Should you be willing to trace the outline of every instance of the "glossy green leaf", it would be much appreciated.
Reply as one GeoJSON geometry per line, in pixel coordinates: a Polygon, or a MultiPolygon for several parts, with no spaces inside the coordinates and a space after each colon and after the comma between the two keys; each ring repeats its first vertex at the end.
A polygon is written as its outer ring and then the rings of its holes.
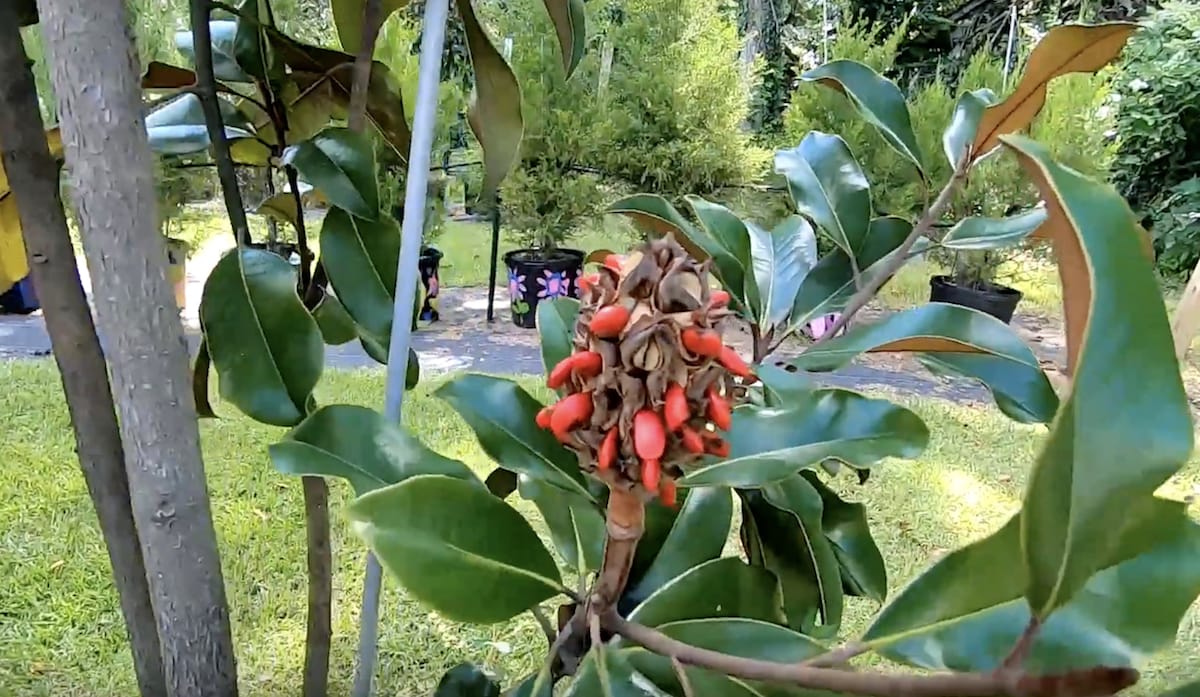
{"type": "Polygon", "coordinates": [[[419,358],[414,349],[410,347],[407,355],[405,381],[405,389],[411,389],[417,386],[420,380],[420,365],[419,358]]]}
{"type": "Polygon", "coordinates": [[[805,278],[818,261],[817,240],[808,220],[793,214],[769,231],[754,224],[745,225],[749,233],[753,275],[758,293],[758,302],[753,310],[763,331],[785,322],[790,314],[797,294],[805,278]]]}
{"type": "Polygon", "coordinates": [[[390,216],[382,216],[375,222],[352,216],[344,210],[335,207],[329,209],[322,226],[320,240],[322,261],[334,290],[349,314],[367,335],[384,347],[390,340],[401,238],[399,227],[390,216]]]}
{"type": "Polygon", "coordinates": [[[1012,216],[1000,218],[978,217],[968,217],[958,222],[940,242],[943,247],[958,251],[981,250],[996,249],[1016,245],[1026,240],[1047,218],[1046,208],[1039,206],[1012,216]]]}
{"type": "Polygon", "coordinates": [[[606,536],[605,520],[599,508],[588,499],[559,489],[525,475],[518,475],[518,490],[523,498],[532,501],[541,513],[549,531],[553,545],[569,566],[583,573],[600,569],[606,536]]]}
{"type": "Polygon", "coordinates": [[[353,319],[339,300],[333,295],[325,294],[312,313],[319,326],[324,342],[329,345],[339,345],[347,343],[358,337],[358,332],[353,319]]]}
{"type": "MultiPolygon", "coordinates": [[[[642,676],[664,693],[674,696],[680,696],[689,694],[680,683],[678,675],[669,658],[655,654],[639,647],[610,652],[626,661],[642,676]]],[[[762,697],[762,693],[752,688],[749,682],[714,671],[683,665],[692,695],[707,697],[762,697]]]]}
{"type": "Polygon", "coordinates": [[[925,176],[920,147],[913,131],[909,112],[904,96],[894,82],[881,76],[868,66],[852,60],[834,60],[801,74],[801,80],[813,81],[841,92],[867,121],[876,127],[887,143],[901,155],[913,163],[921,174],[925,176]]]}
{"type": "Polygon", "coordinates": [[[265,36],[262,27],[267,24],[270,15],[264,0],[243,0],[237,7],[245,15],[256,18],[257,22],[240,17],[237,21],[237,27],[233,44],[234,58],[244,73],[259,80],[274,82],[283,77],[283,63],[276,58],[273,48],[265,36]]]}
{"type": "Polygon", "coordinates": [[[798,211],[811,220],[842,250],[856,258],[862,254],[872,218],[872,209],[869,183],[845,141],[839,136],[814,131],[808,133],[796,148],[777,151],[775,155],[775,170],[786,178],[791,196],[798,211]]]}
{"type": "Polygon", "coordinates": [[[506,379],[476,374],[467,374],[449,381],[437,389],[434,394],[448,402],[471,427],[485,452],[494,460],[508,469],[541,480],[590,500],[592,496],[586,486],[575,455],[560,443],[547,431],[536,426],[535,418],[542,405],[515,382],[506,379]]]}
{"type": "MultiPolygon", "coordinates": [[[[1159,499],[1144,499],[1140,504],[1122,507],[1121,522],[1109,529],[1113,544],[1109,555],[1099,566],[1105,570],[1092,577],[1075,597],[1043,623],[1026,664],[1032,672],[1107,665],[1129,666],[1173,641],[1180,619],[1200,591],[1200,527],[1188,519],[1184,505],[1159,499]]],[[[883,611],[863,637],[875,650],[896,661],[933,669],[986,671],[997,667],[1030,621],[1030,608],[1022,597],[1031,578],[1022,563],[1020,516],[1014,516],[1005,526],[992,535],[947,555],[907,587],[883,611]]]]}
{"type": "Polygon", "coordinates": [[[295,272],[286,259],[267,251],[249,248],[225,254],[215,265],[204,286],[199,313],[212,363],[218,374],[220,395],[254,420],[277,426],[293,426],[304,418],[307,403],[321,375],[324,363],[324,346],[319,327],[297,295],[295,272]]]}
{"type": "Polygon", "coordinates": [[[758,306],[758,292],[751,264],[751,249],[750,234],[745,223],[727,208],[697,196],[689,196],[684,198],[701,224],[695,228],[692,241],[706,250],[713,260],[714,270],[722,284],[741,304],[750,307],[758,306]]]}
{"type": "Polygon", "coordinates": [[[552,687],[549,679],[544,679],[539,687],[538,681],[539,673],[532,673],[524,678],[516,685],[505,693],[505,697],[535,697],[552,697],[552,687]]]}
{"type": "Polygon", "coordinates": [[[524,124],[521,108],[521,92],[517,79],[503,57],[495,47],[476,17],[471,0],[456,0],[466,37],[475,77],[474,89],[468,112],[468,121],[475,136],[484,152],[483,196],[489,196],[506,176],[518,159],[524,124]]]}
{"type": "Polygon", "coordinates": [[[193,366],[192,375],[192,384],[194,405],[199,418],[218,418],[211,404],[209,396],[209,382],[211,367],[211,360],[206,341],[202,337],[193,366]]]}
{"type": "Polygon", "coordinates": [[[555,27],[561,49],[563,65],[566,76],[570,77],[583,57],[586,45],[586,16],[583,0],[545,0],[546,9],[555,27]]]}
{"type": "Polygon", "coordinates": [[[787,478],[803,469],[810,468],[829,458],[840,460],[856,468],[867,468],[885,457],[914,458],[923,451],[928,441],[929,430],[914,412],[885,400],[868,398],[853,392],[837,389],[824,389],[811,392],[804,400],[796,400],[783,407],[763,407],[743,406],[734,411],[732,428],[728,435],[731,451],[729,458],[706,463],[686,474],[679,483],[687,487],[706,486],[758,487],[787,478]]]}
{"type": "Polygon", "coordinates": [[[284,474],[330,476],[345,478],[359,495],[424,474],[438,474],[478,483],[478,479],[464,463],[442,456],[423,445],[420,440],[375,410],[355,405],[337,404],[322,407],[310,415],[289,433],[284,440],[269,446],[270,457],[275,468],[284,474]]]}
{"type": "Polygon", "coordinates": [[[786,406],[794,401],[806,399],[818,386],[808,373],[795,369],[789,370],[774,364],[765,364],[754,367],[755,373],[762,385],[764,400],[762,406],[775,407],[786,406]]]}
{"type": "MultiPolygon", "coordinates": [[[[146,128],[150,147],[157,155],[188,155],[206,151],[211,145],[199,97],[192,93],[186,93],[149,113],[146,117],[146,128]]],[[[244,116],[225,100],[220,100],[221,109],[227,140],[249,139],[254,137],[244,116]]]]}
{"type": "Polygon", "coordinates": [[[461,663],[448,671],[443,675],[434,693],[434,697],[500,697],[500,686],[496,681],[475,664],[461,663]]]}
{"type": "MultiPolygon", "coordinates": [[[[703,246],[695,241],[697,235],[702,233],[681,215],[671,203],[661,196],[654,194],[637,194],[620,199],[609,206],[605,213],[622,215],[630,220],[641,230],[655,237],[659,237],[671,234],[677,242],[687,250],[688,254],[698,261],[702,261],[710,256],[707,246],[703,246]]],[[[705,237],[701,241],[707,243],[712,242],[705,237]]]]}
{"type": "Polygon", "coordinates": [[[956,168],[963,157],[968,155],[969,148],[975,139],[982,116],[987,107],[996,101],[996,96],[992,90],[985,88],[964,92],[958,99],[949,125],[943,133],[943,148],[951,169],[956,168]]]}
{"type": "MultiPolygon", "coordinates": [[[[239,66],[235,53],[235,41],[239,22],[232,20],[214,20],[209,23],[213,58],[214,77],[218,80],[228,82],[247,82],[251,79],[239,66]]],[[[194,67],[195,63],[195,44],[192,30],[177,31],[174,37],[176,48],[194,67]]]]}
{"type": "Polygon", "coordinates": [[[744,507],[752,521],[752,532],[758,539],[763,557],[763,565],[779,578],[789,627],[807,632],[833,635],[840,624],[844,607],[844,598],[839,565],[831,544],[824,534],[822,526],[823,505],[821,496],[808,481],[796,474],[765,487],[759,492],[742,492],[744,507]]]}
{"type": "Polygon", "coordinates": [[[797,663],[825,652],[826,648],[816,641],[784,626],[758,620],[734,617],[730,618],[705,618],[667,623],[657,627],[658,631],[672,638],[694,646],[735,656],[782,663],[797,663]]]}
{"type": "Polygon", "coordinates": [[[628,660],[629,653],[624,651],[614,651],[606,645],[602,644],[591,648],[569,688],[565,693],[565,697],[672,697],[659,688],[656,683],[638,671],[628,660]]]}
{"type": "MultiPolygon", "coordinates": [[[[854,267],[845,251],[837,250],[824,256],[805,278],[794,301],[789,324],[794,328],[801,326],[816,317],[842,310],[855,291],[854,267]]],[[[912,225],[909,221],[896,217],[888,216],[874,219],[870,224],[870,231],[858,256],[857,265],[864,283],[878,276],[894,256],[897,249],[911,233],[912,225]]],[[[923,246],[919,241],[914,251],[923,246]]]]}
{"type": "MultiPolygon", "coordinates": [[[[656,505],[648,505],[645,509],[644,532],[636,548],[634,559],[630,574],[630,586],[636,585],[637,581],[647,572],[666,544],[689,490],[679,490],[679,507],[671,507],[656,505]]],[[[626,615],[637,605],[629,602],[629,595],[624,595],[620,600],[619,609],[622,615],[626,615]]],[[[608,488],[600,483],[602,490],[598,498],[603,505],[607,505],[608,488]]],[[[593,478],[588,478],[589,483],[598,481],[593,478]]]]}
{"type": "Polygon", "coordinates": [[[866,597],[881,603],[886,599],[888,586],[886,567],[881,553],[871,534],[864,504],[844,501],[813,472],[805,471],[800,474],[820,493],[822,501],[821,528],[832,546],[832,550],[840,568],[843,590],[850,595],[866,597]]]}
{"type": "Polygon", "coordinates": [[[560,592],[561,581],[556,564],[526,520],[516,511],[475,482],[438,475],[421,475],[359,497],[348,509],[354,530],[376,554],[384,568],[394,575],[412,596],[452,621],[487,624],[505,621],[560,592]]]}
{"type": "Polygon", "coordinates": [[[720,617],[736,617],[761,620],[772,623],[782,623],[783,619],[781,594],[775,576],[765,569],[747,565],[737,558],[727,557],[706,562],[690,569],[657,590],[631,612],[628,619],[651,627],[676,621],[720,617]]]}
{"type": "Polygon", "coordinates": [[[379,203],[374,154],[370,141],[365,135],[343,128],[331,127],[303,142],[287,147],[281,159],[282,164],[294,166],[305,180],[321,191],[334,207],[341,208],[357,217],[369,220],[379,220],[379,203]]]}
{"type": "MultiPolygon", "coordinates": [[[[331,0],[332,13],[335,27],[343,50],[351,54],[357,54],[362,44],[364,10],[367,3],[366,0],[331,0]]],[[[381,0],[379,4],[381,13],[380,26],[395,12],[403,8],[408,4],[408,0],[381,0]]]]}
{"type": "Polygon", "coordinates": [[[1064,402],[1030,475],[1022,516],[1022,541],[1031,581],[1026,596],[1036,615],[1042,619],[1070,600],[1113,549],[1112,512],[1150,495],[1189,459],[1193,446],[1193,424],[1161,295],[1149,258],[1144,254],[1137,224],[1127,204],[1109,184],[1098,183],[1052,161],[1046,148],[1020,136],[1001,136],[1004,144],[1015,151],[1047,204],[1063,286],[1069,350],[1076,347],[1071,394],[1064,402]]]}
{"type": "Polygon", "coordinates": [[[574,352],[574,341],[575,325],[580,306],[579,301],[573,298],[558,298],[552,300],[539,302],[536,313],[536,323],[539,334],[542,360],[546,375],[558,364],[574,352]]]}
{"type": "Polygon", "coordinates": [[[723,488],[704,488],[690,491],[683,503],[668,536],[648,570],[626,592],[626,601],[636,605],[660,588],[689,569],[720,556],[729,535],[733,509],[731,492],[723,488]]]}
{"type": "Polygon", "coordinates": [[[1050,422],[1058,407],[1058,398],[1032,350],[1020,340],[1008,325],[984,313],[962,306],[940,303],[931,303],[892,315],[876,323],[857,327],[843,335],[817,344],[789,363],[801,369],[817,371],[835,370],[864,352],[917,352],[922,354],[922,362],[933,371],[970,377],[979,380],[991,391],[1002,411],[1011,418],[1024,423],[1050,422]]]}

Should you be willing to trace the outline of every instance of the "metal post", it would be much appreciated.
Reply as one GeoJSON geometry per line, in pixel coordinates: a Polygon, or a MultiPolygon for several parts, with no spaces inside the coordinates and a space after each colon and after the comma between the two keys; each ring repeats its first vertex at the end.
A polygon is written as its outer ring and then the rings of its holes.
{"type": "Polygon", "coordinates": [[[1014,1],[1010,8],[1010,19],[1009,34],[1006,48],[1003,78],[1003,86],[1006,91],[1010,73],[1013,67],[1014,57],[1014,49],[1017,29],[1018,13],[1017,5],[1014,1]]]}
{"type": "Polygon", "coordinates": [[[492,220],[492,229],[489,276],[489,283],[487,313],[487,320],[490,324],[494,319],[494,299],[496,286],[501,220],[501,209],[499,193],[495,196],[492,220]]]}
{"type": "MultiPolygon", "coordinates": [[[[420,52],[418,86],[411,145],[407,169],[401,252],[399,257],[386,381],[384,413],[388,419],[399,422],[401,418],[408,354],[410,347],[416,289],[419,277],[418,263],[423,231],[426,198],[440,77],[440,68],[448,11],[448,0],[427,0],[424,11],[423,34],[420,52]]],[[[379,597],[382,577],[381,567],[373,554],[369,554],[364,581],[357,666],[352,693],[353,697],[370,697],[378,650],[379,597]]]]}

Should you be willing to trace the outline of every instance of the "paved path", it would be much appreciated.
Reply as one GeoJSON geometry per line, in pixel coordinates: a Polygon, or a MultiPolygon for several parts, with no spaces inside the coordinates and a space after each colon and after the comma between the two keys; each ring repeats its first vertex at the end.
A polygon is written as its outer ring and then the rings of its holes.
{"type": "MultiPolygon", "coordinates": [[[[486,289],[443,288],[439,302],[440,322],[423,324],[413,339],[425,375],[435,375],[461,370],[513,374],[540,374],[542,370],[536,332],[515,327],[510,321],[505,287],[497,291],[495,322],[486,322],[486,289]]],[[[990,401],[987,392],[974,381],[942,379],[931,375],[912,360],[878,355],[819,378],[823,384],[857,389],[883,387],[906,393],[935,396],[958,401],[990,401]]],[[[0,359],[49,356],[51,345],[40,313],[29,316],[0,315],[0,359]]],[[[228,244],[221,238],[207,244],[188,261],[187,305],[181,314],[193,354],[199,343],[197,313],[204,280],[228,244]]],[[[1039,352],[1052,358],[1061,350],[1061,332],[1026,319],[1015,326],[1039,352]]],[[[339,368],[381,368],[355,343],[326,348],[327,365],[339,368]]],[[[91,288],[84,263],[80,265],[86,290],[91,288]]],[[[733,342],[745,344],[747,337],[732,336],[733,342]]],[[[789,355],[787,345],[780,352],[780,358],[789,355]]]]}

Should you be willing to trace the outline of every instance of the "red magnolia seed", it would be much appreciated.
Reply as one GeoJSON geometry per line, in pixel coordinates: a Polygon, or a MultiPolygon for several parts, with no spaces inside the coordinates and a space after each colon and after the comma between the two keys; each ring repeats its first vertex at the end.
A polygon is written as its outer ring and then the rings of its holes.
{"type": "Polygon", "coordinates": [[[730,300],[730,294],[724,290],[715,290],[710,293],[710,304],[714,307],[722,307],[727,305],[730,300]]]}
{"type": "Polygon", "coordinates": [[[677,498],[677,487],[675,481],[669,478],[661,481],[660,490],[660,499],[664,505],[672,508],[676,506],[677,498]]]}
{"type": "Polygon", "coordinates": [[[705,447],[702,439],[697,432],[688,427],[684,426],[681,430],[680,435],[681,443],[686,450],[695,454],[701,454],[705,452],[705,447]]]}
{"type": "Polygon", "coordinates": [[[535,420],[538,427],[545,429],[549,429],[551,424],[551,418],[553,411],[552,407],[547,406],[541,409],[538,413],[535,420]]]}
{"type": "Polygon", "coordinates": [[[631,312],[622,305],[610,305],[599,310],[595,313],[589,323],[589,328],[594,335],[600,338],[617,338],[628,322],[631,312]]]}
{"type": "Polygon", "coordinates": [[[735,350],[730,347],[722,347],[718,353],[717,357],[722,366],[735,375],[747,379],[752,378],[753,376],[746,362],[739,356],[735,350]]]}
{"type": "Polygon", "coordinates": [[[661,478],[661,465],[658,459],[645,459],[642,463],[642,482],[644,487],[651,492],[658,492],[661,478]]]}
{"type": "Polygon", "coordinates": [[[682,386],[677,383],[672,383],[665,395],[664,416],[667,432],[676,432],[691,418],[685,392],[682,386]]]}
{"type": "Polygon", "coordinates": [[[547,385],[552,389],[557,389],[566,383],[573,373],[585,379],[595,377],[603,369],[601,354],[591,351],[583,351],[571,355],[561,361],[552,370],[547,380],[547,385]]]}
{"type": "Polygon", "coordinates": [[[720,337],[715,331],[698,329],[694,327],[688,327],[681,332],[681,339],[685,348],[692,353],[705,357],[716,358],[721,354],[723,347],[720,337]]]}
{"type": "Polygon", "coordinates": [[[657,460],[661,458],[665,449],[666,440],[662,422],[658,414],[648,408],[638,411],[634,418],[633,431],[635,450],[637,456],[645,460],[657,460]]]}
{"type": "Polygon", "coordinates": [[[617,452],[617,445],[618,429],[615,427],[608,432],[603,440],[598,452],[597,465],[600,470],[607,470],[614,464],[617,452]]]}
{"type": "Polygon", "coordinates": [[[592,396],[590,392],[570,394],[555,405],[551,418],[550,426],[556,437],[561,441],[566,441],[570,430],[591,418],[593,410],[592,396]]]}
{"type": "Polygon", "coordinates": [[[603,261],[604,266],[618,273],[620,272],[623,259],[619,254],[607,254],[603,261]]]}
{"type": "Polygon", "coordinates": [[[708,409],[708,417],[719,429],[727,431],[732,427],[731,415],[731,409],[727,400],[717,393],[715,389],[710,387],[707,393],[709,402],[708,409]]]}

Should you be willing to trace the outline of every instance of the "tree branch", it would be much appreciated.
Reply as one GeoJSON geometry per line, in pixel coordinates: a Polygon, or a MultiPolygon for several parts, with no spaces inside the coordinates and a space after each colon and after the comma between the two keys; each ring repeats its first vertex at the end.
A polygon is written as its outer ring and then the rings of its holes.
{"type": "Polygon", "coordinates": [[[909,253],[919,238],[929,233],[951,202],[965,178],[970,159],[964,156],[950,179],[934,201],[919,218],[909,235],[893,253],[891,257],[874,277],[859,289],[850,299],[838,319],[829,330],[813,343],[819,343],[834,336],[849,323],[853,316],[873,299],[880,289],[901,266],[909,260],[909,253]]]}
{"type": "Polygon", "coordinates": [[[365,125],[365,121],[368,89],[375,46],[382,21],[382,14],[381,0],[366,0],[363,12],[362,35],[354,66],[354,73],[348,111],[348,127],[355,131],[362,131],[365,125]]]}
{"type": "Polygon", "coordinates": [[[806,688],[877,697],[1094,697],[1113,694],[1136,683],[1139,674],[1135,669],[1101,667],[1048,676],[1030,676],[1017,671],[998,671],[991,673],[937,673],[924,675],[869,672],[852,672],[792,663],[788,664],[738,657],[690,645],[671,638],[652,628],[625,620],[611,609],[603,618],[604,627],[645,648],[684,664],[709,669],[739,678],[791,684],[806,688]]]}
{"type": "Polygon", "coordinates": [[[606,519],[607,534],[602,565],[588,603],[587,614],[603,615],[616,604],[628,581],[638,542],[644,533],[645,508],[644,503],[634,491],[612,488],[609,497],[606,519]]]}
{"type": "Polygon", "coordinates": [[[197,84],[194,90],[201,102],[208,134],[212,145],[225,205],[229,216],[235,238],[239,246],[249,243],[251,238],[246,213],[237,180],[234,165],[220,112],[213,66],[210,25],[210,0],[190,0],[190,11],[196,66],[197,84]]]}
{"type": "Polygon", "coordinates": [[[851,641],[835,649],[801,662],[801,665],[812,667],[831,668],[843,665],[853,658],[864,653],[869,649],[868,645],[861,642],[851,641]]]}

